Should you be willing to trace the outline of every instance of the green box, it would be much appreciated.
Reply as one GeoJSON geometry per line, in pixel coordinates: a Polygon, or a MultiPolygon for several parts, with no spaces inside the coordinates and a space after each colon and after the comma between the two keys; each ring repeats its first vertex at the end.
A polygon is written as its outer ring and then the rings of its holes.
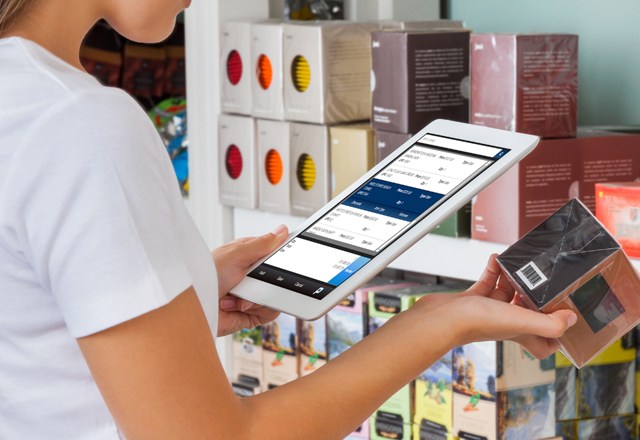
{"type": "Polygon", "coordinates": [[[438,226],[430,233],[456,238],[467,238],[471,237],[471,204],[469,203],[453,214],[438,226]]]}
{"type": "Polygon", "coordinates": [[[392,420],[382,417],[380,418],[370,417],[370,440],[386,440],[390,439],[405,440],[411,440],[412,436],[412,425],[410,424],[398,423],[392,420]]]}

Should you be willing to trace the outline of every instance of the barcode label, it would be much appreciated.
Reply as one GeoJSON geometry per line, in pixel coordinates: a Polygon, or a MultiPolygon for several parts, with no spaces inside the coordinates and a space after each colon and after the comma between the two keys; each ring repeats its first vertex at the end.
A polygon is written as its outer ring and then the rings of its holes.
{"type": "Polygon", "coordinates": [[[533,262],[530,262],[517,272],[516,273],[527,286],[528,288],[532,290],[534,289],[546,281],[547,281],[547,278],[533,262]]]}

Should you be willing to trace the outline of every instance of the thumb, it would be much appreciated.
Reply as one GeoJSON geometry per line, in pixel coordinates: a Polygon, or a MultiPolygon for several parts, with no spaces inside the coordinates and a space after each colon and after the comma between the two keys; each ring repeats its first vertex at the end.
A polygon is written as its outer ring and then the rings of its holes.
{"type": "Polygon", "coordinates": [[[559,310],[549,314],[541,314],[537,312],[539,319],[531,322],[532,326],[529,333],[547,338],[558,338],[562,336],[566,330],[577,322],[577,316],[573,311],[566,309],[568,310],[559,310]]]}
{"type": "Polygon", "coordinates": [[[284,243],[288,235],[288,228],[284,225],[279,225],[273,232],[265,234],[254,239],[244,242],[237,248],[239,252],[240,264],[244,266],[248,266],[272,252],[284,243]]]}

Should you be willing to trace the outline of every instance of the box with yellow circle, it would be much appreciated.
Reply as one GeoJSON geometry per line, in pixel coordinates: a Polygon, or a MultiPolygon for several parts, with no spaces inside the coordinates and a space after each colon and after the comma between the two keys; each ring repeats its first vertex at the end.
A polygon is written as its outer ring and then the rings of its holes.
{"type": "Polygon", "coordinates": [[[251,69],[250,28],[252,21],[225,21],[220,24],[220,56],[221,104],[223,112],[250,115],[252,110],[251,69]]]}
{"type": "Polygon", "coordinates": [[[283,57],[285,119],[295,121],[323,124],[365,120],[370,119],[371,105],[370,76],[371,57],[370,42],[370,32],[379,29],[379,25],[372,23],[357,23],[341,21],[299,22],[290,21],[284,24],[284,59],[283,57]]]}
{"type": "Polygon", "coordinates": [[[220,202],[225,205],[251,209],[256,209],[258,200],[257,165],[257,154],[255,138],[255,122],[251,117],[224,114],[219,116],[218,169],[218,182],[220,202]]]}
{"type": "Polygon", "coordinates": [[[283,23],[278,20],[270,20],[251,24],[251,61],[252,110],[253,117],[284,120],[283,69],[283,23]]]}
{"type": "Polygon", "coordinates": [[[290,193],[290,122],[258,119],[256,123],[258,154],[259,209],[265,211],[284,214],[291,214],[290,193]]]}
{"type": "Polygon", "coordinates": [[[361,177],[374,166],[375,162],[374,151],[374,141],[373,130],[369,125],[363,124],[356,124],[352,125],[334,126],[330,127],[331,147],[331,165],[332,197],[335,197],[347,188],[361,177]]]}
{"type": "Polygon", "coordinates": [[[326,204],[330,199],[330,171],[329,148],[329,127],[321,125],[296,123],[291,123],[290,138],[290,158],[291,214],[301,216],[308,217],[326,204]]]}

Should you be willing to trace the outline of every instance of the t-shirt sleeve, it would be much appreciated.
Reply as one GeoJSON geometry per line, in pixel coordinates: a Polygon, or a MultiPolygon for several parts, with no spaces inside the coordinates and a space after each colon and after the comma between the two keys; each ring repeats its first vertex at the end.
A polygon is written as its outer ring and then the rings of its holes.
{"type": "Polygon", "coordinates": [[[169,158],[153,125],[144,112],[129,96],[115,92],[78,95],[50,109],[35,122],[14,155],[7,178],[11,179],[8,208],[12,210],[13,249],[31,264],[42,286],[53,295],[73,337],[82,337],[116,325],[164,305],[193,284],[181,245],[175,210],[177,206],[184,208],[169,158]]]}

